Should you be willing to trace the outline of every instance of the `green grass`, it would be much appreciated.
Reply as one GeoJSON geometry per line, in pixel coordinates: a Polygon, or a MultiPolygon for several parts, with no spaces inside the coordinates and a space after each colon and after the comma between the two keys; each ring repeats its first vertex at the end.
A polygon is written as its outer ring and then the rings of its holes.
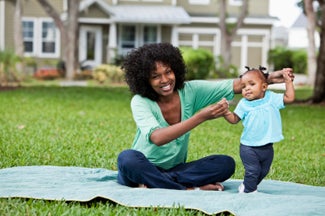
{"type": "MultiPolygon", "coordinates": [[[[129,105],[131,96],[126,87],[83,87],[32,86],[10,91],[0,92],[0,132],[0,168],[18,166],[41,165],[77,166],[103,168],[116,170],[116,159],[119,152],[130,147],[135,130],[135,125],[133,121],[129,105]]],[[[275,158],[270,172],[266,179],[272,179],[321,186],[325,186],[325,138],[324,134],[325,122],[325,107],[316,105],[291,104],[281,111],[283,122],[283,130],[285,139],[279,143],[275,144],[275,158]]],[[[171,209],[143,208],[128,208],[102,200],[88,203],[49,201],[29,199],[0,199],[0,215],[205,215],[196,211],[185,210],[181,207],[171,209]]],[[[207,155],[217,153],[230,155],[235,158],[237,165],[236,171],[233,178],[242,180],[244,171],[238,154],[239,140],[242,128],[241,124],[231,125],[222,118],[204,123],[192,131],[188,157],[189,160],[194,160],[207,155]]],[[[296,89],[297,98],[301,99],[311,95],[311,89],[296,89]]],[[[238,101],[240,94],[234,100],[238,101]]]]}

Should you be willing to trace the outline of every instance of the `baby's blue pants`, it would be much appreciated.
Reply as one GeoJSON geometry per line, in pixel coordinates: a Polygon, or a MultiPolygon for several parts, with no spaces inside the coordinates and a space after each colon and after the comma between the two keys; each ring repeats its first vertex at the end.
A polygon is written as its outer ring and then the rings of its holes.
{"type": "Polygon", "coordinates": [[[258,147],[254,147],[248,146],[241,144],[240,147],[240,156],[245,169],[244,184],[245,188],[244,192],[248,193],[257,190],[257,186],[264,178],[268,173],[270,169],[273,160],[274,154],[273,145],[274,144],[270,143],[263,146],[258,147]]]}

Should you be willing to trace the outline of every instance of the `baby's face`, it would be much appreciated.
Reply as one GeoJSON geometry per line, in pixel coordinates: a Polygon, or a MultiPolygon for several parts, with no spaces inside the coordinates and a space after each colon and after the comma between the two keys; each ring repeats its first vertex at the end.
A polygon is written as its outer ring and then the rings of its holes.
{"type": "Polygon", "coordinates": [[[254,100],[263,98],[266,90],[267,88],[267,84],[263,75],[261,72],[257,71],[247,71],[241,78],[242,96],[248,100],[254,100]]]}

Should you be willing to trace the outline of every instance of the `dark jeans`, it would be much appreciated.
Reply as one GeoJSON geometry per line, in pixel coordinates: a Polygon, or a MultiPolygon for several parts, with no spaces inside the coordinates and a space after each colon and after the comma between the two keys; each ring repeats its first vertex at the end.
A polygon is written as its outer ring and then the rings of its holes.
{"type": "Polygon", "coordinates": [[[269,142],[269,144],[259,147],[255,147],[247,146],[240,144],[240,156],[245,169],[244,184],[245,188],[244,192],[248,193],[257,190],[257,186],[269,172],[273,159],[274,155],[273,144],[269,142]]]}
{"type": "Polygon", "coordinates": [[[224,155],[212,155],[192,162],[180,164],[175,167],[168,170],[165,170],[154,165],[139,151],[129,149],[120,153],[118,157],[118,183],[132,187],[138,187],[139,184],[143,184],[150,188],[155,188],[178,189],[183,190],[192,187],[197,187],[218,182],[223,182],[232,176],[235,170],[235,161],[231,157],[224,155]]]}

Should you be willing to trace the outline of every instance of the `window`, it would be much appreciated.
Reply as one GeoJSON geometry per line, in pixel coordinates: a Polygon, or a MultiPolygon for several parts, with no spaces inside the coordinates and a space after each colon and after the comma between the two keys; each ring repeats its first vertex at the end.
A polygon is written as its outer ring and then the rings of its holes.
{"type": "Polygon", "coordinates": [[[157,42],[157,27],[155,26],[144,26],[143,31],[144,35],[143,42],[145,44],[149,43],[153,43],[157,42]]]}
{"type": "Polygon", "coordinates": [[[60,50],[59,49],[59,45],[60,39],[58,30],[55,26],[53,22],[48,19],[43,19],[39,18],[31,19],[24,18],[22,22],[23,30],[23,35],[25,54],[30,56],[47,57],[59,57],[60,50]]]}
{"type": "Polygon", "coordinates": [[[55,27],[53,22],[43,22],[42,25],[42,53],[55,53],[55,42],[56,34],[55,27]]]}
{"type": "Polygon", "coordinates": [[[86,58],[89,60],[95,60],[95,52],[94,52],[96,49],[96,32],[92,32],[88,31],[86,34],[86,41],[87,45],[86,52],[86,58]]]}
{"type": "Polygon", "coordinates": [[[120,26],[120,45],[119,45],[121,49],[122,55],[126,54],[129,50],[145,44],[158,42],[160,38],[159,37],[160,33],[159,32],[159,27],[155,25],[124,25],[120,26]]]}
{"type": "Polygon", "coordinates": [[[206,5],[210,4],[210,0],[189,0],[189,4],[198,5],[206,5]]]}
{"type": "Polygon", "coordinates": [[[243,4],[243,0],[229,0],[229,5],[237,6],[241,6],[243,4]]]}
{"type": "MultiPolygon", "coordinates": [[[[163,2],[163,0],[119,0],[117,1],[126,2],[163,2]]],[[[114,0],[116,1],[118,0],[114,0]]]]}
{"type": "Polygon", "coordinates": [[[122,38],[121,36],[122,43],[121,41],[122,48],[135,48],[136,31],[135,26],[127,25],[126,25],[122,27],[122,38]]]}
{"type": "Polygon", "coordinates": [[[30,21],[23,21],[23,38],[24,48],[26,53],[33,53],[34,49],[34,44],[33,40],[34,36],[34,22],[30,21]]]}

